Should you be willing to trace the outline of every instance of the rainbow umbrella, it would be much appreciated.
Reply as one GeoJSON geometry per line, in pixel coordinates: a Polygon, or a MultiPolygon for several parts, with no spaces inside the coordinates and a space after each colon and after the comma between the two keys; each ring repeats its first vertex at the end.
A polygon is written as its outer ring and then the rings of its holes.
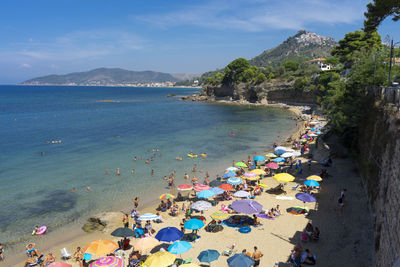
{"type": "Polygon", "coordinates": [[[159,251],[149,256],[144,263],[144,267],[165,267],[169,266],[173,264],[176,258],[177,257],[173,254],[167,251],[159,251]]]}
{"type": "Polygon", "coordinates": [[[295,177],[287,173],[279,173],[275,175],[273,176],[275,177],[273,177],[276,181],[285,183],[293,181],[295,178],[295,177]]]}
{"type": "Polygon", "coordinates": [[[224,220],[230,217],[230,216],[227,212],[223,211],[217,211],[213,213],[209,216],[212,218],[216,220],[224,220]]]}
{"type": "Polygon", "coordinates": [[[307,177],[306,180],[313,180],[319,182],[323,180],[320,176],[314,175],[307,177]]]}
{"type": "Polygon", "coordinates": [[[193,188],[193,186],[188,184],[183,184],[178,186],[178,190],[182,191],[186,191],[194,189],[193,188]]]}
{"type": "Polygon", "coordinates": [[[134,243],[132,245],[135,250],[139,251],[143,251],[150,250],[156,246],[160,244],[160,242],[155,238],[150,236],[150,237],[135,239],[134,243]]]}
{"type": "Polygon", "coordinates": [[[202,184],[198,184],[194,186],[194,190],[198,192],[201,191],[210,189],[211,187],[207,185],[202,184]]]}
{"type": "Polygon", "coordinates": [[[125,266],[123,260],[117,257],[102,257],[95,261],[90,264],[89,267],[123,267],[125,266]]]}
{"type": "Polygon", "coordinates": [[[160,197],[159,195],[159,199],[164,200],[168,199],[172,199],[176,197],[175,196],[171,194],[167,193],[166,194],[162,194],[160,197]]]}
{"type": "Polygon", "coordinates": [[[67,263],[61,262],[54,262],[50,264],[46,267],[72,267],[72,265],[67,263]]]}
{"type": "Polygon", "coordinates": [[[280,168],[279,164],[278,164],[274,162],[269,162],[271,163],[266,164],[266,168],[267,167],[271,169],[279,169],[280,168]]]}
{"type": "Polygon", "coordinates": [[[106,255],[114,251],[119,248],[119,246],[116,242],[109,240],[98,239],[89,243],[83,250],[84,253],[93,255],[100,256],[106,255]]]}
{"type": "Polygon", "coordinates": [[[244,163],[242,162],[239,162],[235,163],[235,166],[242,167],[246,168],[248,166],[244,163]]]}

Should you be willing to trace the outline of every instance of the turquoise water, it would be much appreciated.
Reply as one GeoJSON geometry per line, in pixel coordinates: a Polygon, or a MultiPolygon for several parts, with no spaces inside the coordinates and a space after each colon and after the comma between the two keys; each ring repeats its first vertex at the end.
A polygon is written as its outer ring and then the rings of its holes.
{"type": "MultiPolygon", "coordinates": [[[[196,102],[187,102],[165,97],[168,94],[192,94],[195,89],[161,88],[87,87],[0,86],[0,152],[0,174],[1,192],[0,239],[2,243],[12,243],[30,234],[34,225],[47,225],[51,231],[63,225],[80,221],[97,212],[125,205],[135,196],[139,196],[144,200],[154,199],[157,194],[167,191],[163,177],[175,170],[179,184],[186,172],[192,175],[193,164],[213,175],[220,173],[234,161],[240,160],[248,155],[267,150],[277,138],[290,132],[296,126],[289,111],[274,108],[245,106],[221,105],[196,102]],[[207,159],[191,159],[186,156],[190,151],[209,154],[207,159]],[[154,160],[145,165],[144,160],[152,157],[155,152],[154,160]],[[60,144],[47,143],[53,140],[61,140],[60,144]],[[183,156],[183,161],[176,161],[176,156],[183,156]],[[115,175],[118,167],[121,172],[120,176],[115,175]],[[234,137],[230,136],[231,130],[235,133],[234,137]],[[88,185],[91,189],[90,193],[86,191],[88,185]],[[72,188],[76,188],[76,193],[71,192],[72,188]],[[135,155],[139,160],[133,161],[135,155]],[[131,169],[137,171],[132,175],[131,169]]],[[[198,173],[199,180],[203,181],[205,173],[198,173]]]]}

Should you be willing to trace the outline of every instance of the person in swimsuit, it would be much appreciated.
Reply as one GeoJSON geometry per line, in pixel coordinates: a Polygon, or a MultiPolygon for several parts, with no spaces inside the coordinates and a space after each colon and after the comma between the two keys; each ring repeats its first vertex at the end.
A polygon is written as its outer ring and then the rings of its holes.
{"type": "Polygon", "coordinates": [[[121,169],[117,168],[117,176],[120,176],[120,170],[121,169]]]}
{"type": "Polygon", "coordinates": [[[2,244],[0,242],[0,260],[4,260],[4,248],[2,244]]]}
{"type": "Polygon", "coordinates": [[[253,266],[255,267],[260,266],[260,260],[262,256],[263,258],[263,253],[260,252],[256,246],[254,246],[254,251],[252,257],[253,258],[255,262],[253,266]]]}
{"type": "Polygon", "coordinates": [[[136,210],[139,204],[139,198],[137,197],[133,200],[134,204],[136,210]]]}
{"type": "Polygon", "coordinates": [[[73,254],[73,258],[74,258],[76,262],[82,262],[83,256],[83,252],[80,247],[77,247],[77,249],[75,253],[73,254]]]}
{"type": "Polygon", "coordinates": [[[44,262],[45,266],[47,266],[54,262],[55,262],[56,259],[55,258],[52,253],[51,251],[46,257],[46,258],[44,262]]]}

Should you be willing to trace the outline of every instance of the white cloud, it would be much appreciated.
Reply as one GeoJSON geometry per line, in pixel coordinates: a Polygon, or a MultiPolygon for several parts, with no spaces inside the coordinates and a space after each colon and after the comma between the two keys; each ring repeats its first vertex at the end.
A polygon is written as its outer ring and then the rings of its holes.
{"type": "Polygon", "coordinates": [[[257,32],[278,29],[290,29],[297,30],[315,24],[328,25],[343,24],[350,24],[362,20],[363,14],[367,1],[359,0],[340,0],[342,1],[314,0],[240,0],[238,1],[218,1],[206,2],[200,6],[187,6],[177,11],[165,14],[156,14],[137,17],[137,19],[162,27],[166,27],[186,25],[192,25],[200,27],[217,29],[221,30],[228,29],[233,29],[242,31],[257,32]]]}
{"type": "Polygon", "coordinates": [[[24,63],[19,66],[23,68],[28,68],[28,69],[32,67],[31,65],[27,63],[24,63]]]}

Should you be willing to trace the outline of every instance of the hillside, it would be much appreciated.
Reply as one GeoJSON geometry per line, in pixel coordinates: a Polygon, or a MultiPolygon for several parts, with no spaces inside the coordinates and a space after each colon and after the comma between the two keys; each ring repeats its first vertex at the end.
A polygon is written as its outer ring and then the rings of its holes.
{"type": "Polygon", "coordinates": [[[131,71],[118,68],[100,68],[84,72],[78,72],[62,75],[50,75],[31,79],[23,82],[24,85],[108,85],[127,84],[150,83],[172,82],[176,82],[191,76],[187,74],[180,74],[176,75],[165,73],[149,71],[131,71]]]}
{"type": "Polygon", "coordinates": [[[308,32],[304,30],[300,30],[296,35],[290,37],[281,44],[271,49],[266,50],[259,55],[249,60],[250,64],[260,67],[265,67],[269,65],[276,66],[288,60],[301,61],[308,60],[313,58],[326,57],[330,56],[330,52],[337,44],[332,38],[323,36],[313,33],[308,32]]]}

